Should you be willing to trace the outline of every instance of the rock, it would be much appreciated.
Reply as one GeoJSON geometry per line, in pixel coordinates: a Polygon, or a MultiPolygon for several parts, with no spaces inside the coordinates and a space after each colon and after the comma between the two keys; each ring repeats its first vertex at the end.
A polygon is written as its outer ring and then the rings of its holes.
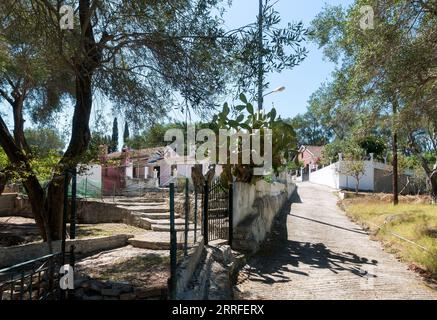
{"type": "Polygon", "coordinates": [[[225,268],[218,262],[214,261],[211,267],[211,272],[209,281],[208,300],[230,300],[232,297],[232,293],[231,284],[229,276],[229,271],[225,268]]]}
{"type": "Polygon", "coordinates": [[[104,296],[113,297],[118,297],[122,292],[122,290],[118,288],[105,288],[101,290],[101,294],[104,296]]]}
{"type": "Polygon", "coordinates": [[[99,300],[103,300],[103,297],[100,295],[95,295],[87,296],[89,295],[84,295],[82,299],[85,300],[91,300],[89,301],[93,300],[94,301],[99,300]]]}
{"type": "Polygon", "coordinates": [[[155,288],[135,288],[134,294],[135,294],[137,298],[141,299],[145,299],[155,297],[159,297],[163,294],[162,293],[163,288],[157,287],[153,287],[155,288]]]}
{"type": "Polygon", "coordinates": [[[74,283],[74,288],[78,288],[82,287],[82,283],[83,284],[89,280],[85,278],[76,278],[75,276],[74,283]]]}
{"type": "Polygon", "coordinates": [[[78,288],[80,289],[76,289],[74,293],[75,298],[79,300],[83,299],[83,298],[85,295],[85,290],[82,288],[78,288]]]}
{"type": "Polygon", "coordinates": [[[131,293],[133,291],[133,287],[127,283],[114,283],[112,286],[113,290],[114,289],[120,290],[120,293],[131,293]]]}
{"type": "Polygon", "coordinates": [[[136,295],[133,293],[124,293],[122,294],[121,294],[119,298],[121,299],[119,300],[134,300],[136,299],[136,295]]]}
{"type": "Polygon", "coordinates": [[[231,247],[228,245],[221,245],[213,249],[213,252],[212,250],[214,260],[224,264],[226,265],[231,263],[233,261],[233,257],[231,247]]]}
{"type": "Polygon", "coordinates": [[[88,289],[88,291],[95,291],[93,292],[101,293],[101,290],[105,288],[106,286],[102,282],[95,280],[89,280],[84,288],[88,289]]]}

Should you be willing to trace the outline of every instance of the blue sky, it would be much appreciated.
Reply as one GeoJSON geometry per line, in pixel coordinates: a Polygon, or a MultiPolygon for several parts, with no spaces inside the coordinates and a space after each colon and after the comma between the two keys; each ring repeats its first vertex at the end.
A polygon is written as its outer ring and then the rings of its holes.
{"type": "MultiPolygon", "coordinates": [[[[287,90],[266,97],[264,105],[267,109],[271,107],[273,103],[278,111],[282,118],[291,117],[306,111],[308,99],[313,92],[317,90],[321,83],[327,80],[334,69],[333,64],[323,60],[323,55],[316,45],[308,42],[304,45],[309,51],[308,56],[303,63],[291,70],[287,70],[279,74],[271,74],[266,78],[272,88],[269,89],[274,89],[280,86],[285,86],[287,90]]],[[[282,20],[282,24],[286,25],[289,22],[295,22],[302,21],[306,27],[323,8],[325,4],[334,5],[340,5],[348,6],[354,2],[351,0],[279,0],[275,6],[276,10],[280,13],[282,20]]],[[[225,15],[226,25],[230,28],[234,28],[255,21],[258,11],[258,0],[233,0],[232,6],[225,15]]]]}
{"type": "MultiPolygon", "coordinates": [[[[333,64],[323,60],[322,52],[313,44],[308,42],[304,45],[309,51],[308,57],[298,66],[291,70],[287,70],[279,74],[269,74],[267,80],[270,84],[270,90],[284,85],[287,89],[280,93],[276,93],[266,97],[264,105],[267,110],[274,104],[282,118],[292,117],[306,111],[308,98],[319,87],[321,83],[327,80],[334,69],[333,64]]],[[[277,0],[275,7],[281,16],[283,25],[292,22],[302,21],[308,27],[314,18],[322,10],[325,4],[349,6],[354,0],[277,0]]],[[[233,0],[232,5],[225,14],[225,22],[228,29],[239,27],[256,21],[258,10],[258,0],[233,0]]],[[[91,118],[91,127],[96,127],[92,124],[96,114],[105,114],[107,130],[111,132],[113,115],[109,104],[101,101],[95,101],[91,118]]],[[[71,109],[60,115],[56,126],[68,136],[71,124],[71,117],[65,115],[71,115],[71,109]]],[[[6,120],[9,126],[12,122],[12,113],[7,105],[0,103],[1,111],[6,110],[6,120]]],[[[169,115],[183,121],[184,116],[175,111],[169,115]]],[[[119,131],[122,131],[124,124],[122,117],[119,117],[119,131]]],[[[30,122],[26,122],[27,127],[30,122]]]]}

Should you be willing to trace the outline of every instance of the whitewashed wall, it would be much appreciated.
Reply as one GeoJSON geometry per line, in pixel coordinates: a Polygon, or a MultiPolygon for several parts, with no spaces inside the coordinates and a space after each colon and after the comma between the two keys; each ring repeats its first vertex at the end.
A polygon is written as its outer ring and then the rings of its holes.
{"type": "Polygon", "coordinates": [[[339,188],[341,179],[340,180],[339,174],[337,169],[338,163],[335,163],[328,166],[317,171],[314,171],[310,173],[309,178],[309,182],[317,184],[324,185],[337,189],[339,188]]]}
{"type": "MultiPolygon", "coordinates": [[[[364,161],[364,165],[365,171],[364,175],[361,176],[359,184],[359,190],[364,191],[374,191],[374,169],[375,163],[372,161],[364,161]]],[[[356,189],[356,179],[352,176],[340,174],[340,179],[339,188],[344,189],[356,189]]]]}
{"type": "MultiPolygon", "coordinates": [[[[78,184],[86,179],[93,181],[98,182],[101,184],[102,178],[102,169],[101,165],[86,165],[85,167],[86,169],[81,172],[77,176],[77,182],[78,184]]],[[[79,164],[78,168],[82,166],[80,165],[79,164]]]]}

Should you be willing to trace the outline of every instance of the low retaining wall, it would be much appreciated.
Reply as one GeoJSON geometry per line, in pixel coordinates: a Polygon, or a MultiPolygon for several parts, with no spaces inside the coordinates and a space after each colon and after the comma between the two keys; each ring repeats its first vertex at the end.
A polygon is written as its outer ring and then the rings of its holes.
{"type": "MultiPolygon", "coordinates": [[[[7,267],[43,256],[49,254],[47,243],[38,242],[40,243],[34,243],[8,247],[0,247],[0,268],[7,267]]],[[[69,250],[70,245],[74,244],[75,248],[75,253],[81,255],[88,255],[97,252],[114,249],[128,245],[128,239],[132,237],[131,235],[115,235],[113,236],[99,237],[83,239],[67,240],[66,245],[67,250],[69,250]]],[[[57,252],[61,251],[61,241],[53,241],[53,251],[57,252]]]]}
{"type": "Polygon", "coordinates": [[[176,292],[176,299],[185,299],[188,297],[193,298],[191,289],[189,291],[188,285],[192,279],[196,270],[198,267],[202,257],[205,253],[205,249],[204,242],[202,237],[198,243],[189,251],[188,255],[178,266],[176,272],[177,277],[176,292]]]}
{"type": "Polygon", "coordinates": [[[11,193],[9,194],[4,194],[0,195],[0,216],[20,216],[24,217],[33,218],[32,210],[31,209],[30,202],[26,199],[20,197],[15,193],[11,193]]]}
{"type": "Polygon", "coordinates": [[[123,223],[129,218],[130,214],[130,210],[117,207],[114,203],[108,202],[107,203],[99,201],[82,201],[78,200],[77,203],[77,218],[79,223],[86,224],[109,223],[123,223]]]}
{"type": "Polygon", "coordinates": [[[252,253],[256,252],[270,231],[275,217],[282,209],[295,190],[296,186],[291,183],[276,183],[270,184],[264,181],[258,181],[256,185],[241,183],[236,183],[234,189],[234,229],[233,248],[245,252],[252,253]]]}

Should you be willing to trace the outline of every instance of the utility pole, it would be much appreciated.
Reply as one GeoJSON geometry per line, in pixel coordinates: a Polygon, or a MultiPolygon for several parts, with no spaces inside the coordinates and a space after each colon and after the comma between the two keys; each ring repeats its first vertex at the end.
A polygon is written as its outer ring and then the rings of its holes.
{"type": "Polygon", "coordinates": [[[260,112],[263,108],[263,6],[262,1],[264,0],[259,0],[259,7],[258,26],[259,30],[258,31],[258,112],[260,112]]]}

